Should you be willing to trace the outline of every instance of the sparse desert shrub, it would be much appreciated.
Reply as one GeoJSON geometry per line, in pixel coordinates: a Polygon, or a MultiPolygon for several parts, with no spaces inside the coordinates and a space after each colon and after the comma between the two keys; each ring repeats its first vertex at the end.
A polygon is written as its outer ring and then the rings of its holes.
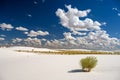
{"type": "Polygon", "coordinates": [[[84,58],[80,60],[80,65],[82,66],[82,70],[86,72],[90,72],[92,68],[93,69],[97,64],[97,60],[96,57],[90,56],[85,58],[84,58]]]}

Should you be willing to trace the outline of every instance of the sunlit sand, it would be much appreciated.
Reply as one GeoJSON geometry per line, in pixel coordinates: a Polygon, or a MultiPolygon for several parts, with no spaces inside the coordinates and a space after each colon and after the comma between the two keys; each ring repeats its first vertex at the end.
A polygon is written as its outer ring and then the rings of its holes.
{"type": "MultiPolygon", "coordinates": [[[[120,56],[118,55],[50,55],[42,54],[40,55],[31,53],[19,52],[14,51],[14,50],[21,49],[33,49],[35,48],[25,47],[14,47],[10,48],[0,48],[0,80],[120,80],[120,75],[119,77],[120,71],[120,56]],[[96,56],[98,60],[98,63],[96,67],[90,72],[82,72],[79,63],[80,59],[85,57],[87,56],[96,56]]],[[[44,49],[42,48],[41,50],[49,51],[51,49],[44,49]]]]}

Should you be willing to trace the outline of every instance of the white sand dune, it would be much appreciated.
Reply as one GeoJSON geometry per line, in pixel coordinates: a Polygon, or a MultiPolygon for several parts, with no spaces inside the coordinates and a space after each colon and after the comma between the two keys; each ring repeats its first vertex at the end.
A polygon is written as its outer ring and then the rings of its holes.
{"type": "Polygon", "coordinates": [[[45,55],[40,55],[29,53],[20,52],[16,52],[13,50],[18,48],[17,47],[13,49],[9,48],[0,48],[0,80],[120,80],[120,56],[118,55],[91,55],[92,56],[96,56],[98,60],[98,64],[95,69],[91,72],[81,72],[80,70],[81,68],[79,64],[79,60],[85,57],[90,55],[45,55]]]}
{"type": "Polygon", "coordinates": [[[15,47],[11,47],[8,49],[15,50],[24,50],[33,51],[31,50],[38,51],[48,51],[55,52],[56,50],[45,48],[39,48],[29,47],[25,47],[17,46],[15,47]]]}

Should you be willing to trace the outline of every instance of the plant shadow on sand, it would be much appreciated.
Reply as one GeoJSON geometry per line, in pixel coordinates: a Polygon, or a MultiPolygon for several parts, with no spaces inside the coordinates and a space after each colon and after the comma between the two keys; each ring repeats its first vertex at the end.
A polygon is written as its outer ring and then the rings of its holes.
{"type": "Polygon", "coordinates": [[[86,72],[84,70],[80,69],[76,69],[68,71],[68,73],[75,73],[86,72]]]}

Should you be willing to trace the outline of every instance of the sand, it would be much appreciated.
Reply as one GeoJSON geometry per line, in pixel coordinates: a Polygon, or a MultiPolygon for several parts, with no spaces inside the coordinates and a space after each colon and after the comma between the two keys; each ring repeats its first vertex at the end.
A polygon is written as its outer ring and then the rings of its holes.
{"type": "MultiPolygon", "coordinates": [[[[11,47],[13,48],[0,48],[0,80],[120,80],[120,56],[118,55],[47,55],[41,54],[41,55],[30,53],[20,52],[16,52],[13,50],[20,49],[20,47],[11,47]],[[91,71],[93,72],[82,72],[79,63],[80,59],[85,57],[87,56],[96,56],[98,60],[98,65],[91,71]]],[[[26,49],[30,49],[31,48],[26,47],[26,49]]],[[[25,50],[25,47],[21,47],[22,48],[24,48],[25,50]]],[[[46,50],[48,50],[47,48],[46,50]]]]}

